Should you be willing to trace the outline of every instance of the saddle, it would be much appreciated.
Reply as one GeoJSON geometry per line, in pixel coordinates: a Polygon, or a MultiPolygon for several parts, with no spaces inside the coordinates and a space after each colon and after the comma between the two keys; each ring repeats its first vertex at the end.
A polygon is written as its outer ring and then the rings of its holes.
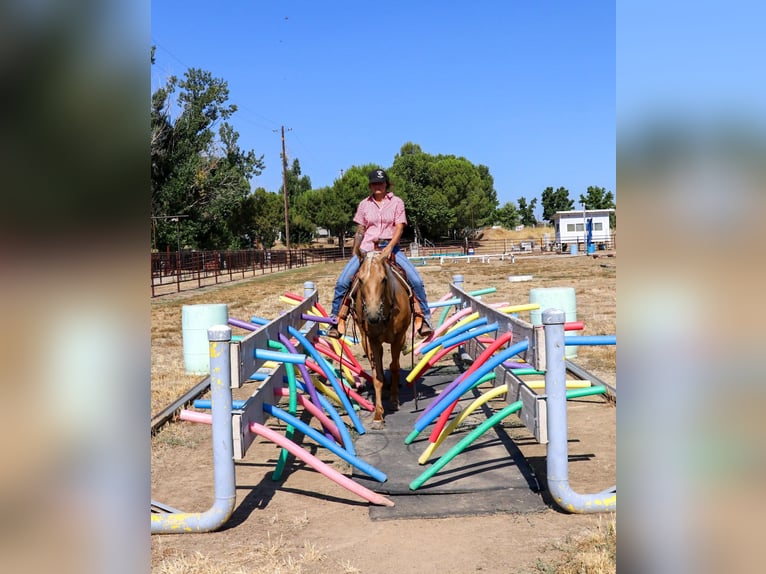
{"type": "MultiPolygon", "coordinates": [[[[388,259],[389,268],[393,274],[397,277],[407,290],[410,303],[410,308],[415,320],[415,330],[419,331],[423,322],[423,312],[405,272],[403,268],[396,262],[395,258],[392,257],[388,259]]],[[[359,285],[358,270],[352,280],[351,287],[345,295],[338,316],[338,329],[342,334],[345,330],[346,322],[349,313],[353,307],[354,296],[359,285]]]]}

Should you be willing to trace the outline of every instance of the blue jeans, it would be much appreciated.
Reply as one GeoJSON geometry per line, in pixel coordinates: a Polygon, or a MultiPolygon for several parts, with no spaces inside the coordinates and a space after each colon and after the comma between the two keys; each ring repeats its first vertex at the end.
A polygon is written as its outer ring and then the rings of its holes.
{"type": "MultiPolygon", "coordinates": [[[[411,263],[404,253],[396,246],[393,251],[395,255],[396,261],[404,271],[427,321],[430,323],[430,312],[424,286],[422,279],[416,269],[411,263]]],[[[351,285],[353,278],[360,266],[360,260],[354,255],[347,263],[339,276],[335,287],[331,313],[334,317],[338,315],[344,297],[351,285]]]]}

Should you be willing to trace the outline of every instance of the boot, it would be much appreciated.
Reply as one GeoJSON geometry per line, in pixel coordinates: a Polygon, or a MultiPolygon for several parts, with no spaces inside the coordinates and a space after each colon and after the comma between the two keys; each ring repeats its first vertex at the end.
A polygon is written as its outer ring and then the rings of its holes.
{"type": "Polygon", "coordinates": [[[416,317],[416,325],[418,334],[423,337],[426,338],[430,337],[433,333],[433,330],[427,319],[421,315],[416,317]]]}
{"type": "Polygon", "coordinates": [[[346,321],[349,311],[348,297],[346,297],[343,302],[339,313],[337,317],[331,316],[335,321],[326,332],[327,336],[337,339],[341,339],[341,334],[345,332],[346,326],[346,321]]]}
{"type": "Polygon", "coordinates": [[[414,316],[414,326],[419,335],[425,338],[429,337],[434,332],[428,321],[425,317],[421,307],[416,297],[413,296],[411,300],[414,316]]]}
{"type": "Polygon", "coordinates": [[[341,335],[338,328],[339,322],[338,318],[334,316],[329,317],[335,320],[335,322],[330,324],[329,328],[325,331],[327,336],[335,339],[340,339],[341,335]]]}

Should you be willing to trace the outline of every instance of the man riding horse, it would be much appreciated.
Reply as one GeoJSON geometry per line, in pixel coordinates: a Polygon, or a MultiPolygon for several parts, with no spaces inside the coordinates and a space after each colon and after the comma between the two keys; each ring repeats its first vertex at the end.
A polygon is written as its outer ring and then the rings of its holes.
{"type": "MultiPolygon", "coordinates": [[[[353,220],[357,225],[352,252],[365,251],[380,251],[383,258],[388,259],[393,255],[396,263],[403,270],[415,296],[414,307],[415,325],[421,337],[428,337],[433,331],[430,322],[430,312],[422,279],[416,269],[399,247],[399,241],[407,223],[404,202],[390,190],[391,186],[387,173],[381,169],[374,169],[369,174],[369,183],[370,195],[360,202],[353,220]]],[[[338,338],[345,329],[345,323],[349,309],[347,304],[344,300],[360,267],[360,259],[353,254],[336,282],[331,314],[336,321],[328,330],[327,334],[331,337],[338,338]]]]}

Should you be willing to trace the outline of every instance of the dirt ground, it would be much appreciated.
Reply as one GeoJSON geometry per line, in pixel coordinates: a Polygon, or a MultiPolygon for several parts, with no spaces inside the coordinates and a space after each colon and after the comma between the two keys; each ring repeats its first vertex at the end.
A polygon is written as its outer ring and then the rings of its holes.
{"type": "MultiPolygon", "coordinates": [[[[215,533],[152,535],[152,572],[310,572],[315,573],[452,572],[539,572],[559,557],[566,543],[610,520],[612,515],[574,515],[563,512],[543,493],[546,509],[532,514],[509,513],[429,519],[371,520],[367,503],[295,460],[278,483],[270,478],[280,451],[271,443],[260,441],[251,445],[244,460],[236,462],[237,499],[234,514],[221,530],[215,533]]],[[[464,274],[466,291],[494,286],[498,292],[482,297],[487,302],[508,301],[512,304],[528,303],[530,287],[575,286],[578,320],[585,321],[585,335],[616,333],[616,256],[601,257],[551,255],[485,263],[454,263],[420,268],[431,301],[446,294],[452,274],[464,274]],[[531,281],[515,282],[508,278],[532,274],[531,281]]],[[[152,442],[152,499],[187,512],[203,512],[213,504],[212,450],[209,427],[182,422],[169,424],[152,442]]],[[[598,396],[570,401],[568,408],[570,486],[578,493],[598,492],[616,483],[616,407],[598,396]]],[[[231,317],[247,319],[252,315],[273,316],[279,309],[278,296],[286,291],[301,293],[304,280],[316,281],[322,305],[329,310],[332,288],[341,264],[315,269],[301,269],[266,279],[176,296],[153,303],[153,322],[163,320],[161,315],[177,313],[180,340],[180,304],[228,302],[231,317]]],[[[573,361],[612,386],[616,386],[616,352],[614,347],[581,348],[573,361]]],[[[544,486],[546,446],[538,444],[523,425],[511,423],[506,429],[544,486]]],[[[177,343],[159,345],[153,326],[153,377],[168,378],[168,374],[154,373],[168,364],[178,364],[181,354],[177,343]],[[171,359],[155,360],[154,355],[171,352],[171,359]]],[[[327,463],[343,468],[337,457],[326,450],[317,450],[312,440],[304,439],[303,444],[327,463]]],[[[411,360],[407,356],[401,363],[408,368],[411,360]]]]}

